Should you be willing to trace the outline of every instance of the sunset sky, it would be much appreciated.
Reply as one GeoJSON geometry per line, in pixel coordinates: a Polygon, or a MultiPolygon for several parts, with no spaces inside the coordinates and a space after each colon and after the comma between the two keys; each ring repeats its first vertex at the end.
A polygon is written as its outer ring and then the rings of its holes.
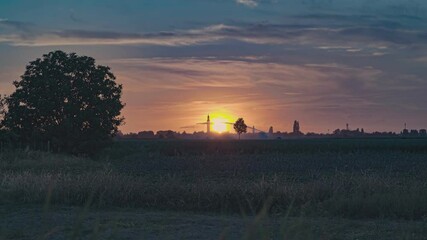
{"type": "Polygon", "coordinates": [[[232,120],[242,116],[248,124],[267,131],[272,125],[275,131],[291,131],[294,119],[300,121],[302,131],[324,132],[344,127],[347,122],[353,128],[363,128],[367,131],[400,131],[406,122],[411,129],[427,128],[427,1],[423,0],[143,0],[98,0],[76,1],[46,0],[0,0],[0,94],[10,94],[14,89],[12,82],[19,79],[27,64],[43,54],[57,49],[94,57],[98,64],[108,65],[124,88],[123,101],[127,104],[123,111],[127,123],[120,128],[124,132],[135,132],[143,130],[173,130],[190,132],[204,130],[203,125],[193,126],[198,122],[203,122],[209,112],[232,120]]]}

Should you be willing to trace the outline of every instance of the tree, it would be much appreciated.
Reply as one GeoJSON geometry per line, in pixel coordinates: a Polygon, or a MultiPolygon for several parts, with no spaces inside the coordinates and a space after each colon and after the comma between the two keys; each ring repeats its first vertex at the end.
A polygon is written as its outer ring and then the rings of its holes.
{"type": "Polygon", "coordinates": [[[3,129],[3,122],[4,116],[6,112],[6,98],[1,96],[0,94],[0,129],[3,129]]]}
{"type": "Polygon", "coordinates": [[[124,119],[120,115],[124,105],[121,101],[122,87],[115,82],[115,77],[106,66],[96,65],[93,58],[85,56],[79,56],[74,53],[67,54],[61,51],[55,51],[44,55],[34,61],[30,62],[20,80],[13,83],[17,90],[5,99],[8,109],[4,117],[4,126],[19,136],[21,141],[28,145],[41,141],[49,141],[52,147],[59,151],[77,154],[91,153],[109,144],[124,119]]]}
{"type": "Polygon", "coordinates": [[[242,133],[246,133],[247,131],[247,126],[244,121],[243,118],[239,118],[234,124],[234,126],[233,124],[234,129],[238,135],[239,136],[239,140],[240,140],[240,136],[242,133]]]}
{"type": "Polygon", "coordinates": [[[271,134],[269,135],[274,134],[273,127],[272,125],[269,129],[268,134],[271,134]]]}

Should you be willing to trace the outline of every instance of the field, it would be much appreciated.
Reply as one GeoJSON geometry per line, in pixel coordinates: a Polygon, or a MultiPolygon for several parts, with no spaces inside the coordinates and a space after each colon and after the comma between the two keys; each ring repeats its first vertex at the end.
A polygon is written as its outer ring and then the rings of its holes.
{"type": "Polygon", "coordinates": [[[261,141],[119,141],[93,159],[29,151],[3,151],[0,155],[0,239],[32,239],[36,237],[51,239],[108,238],[215,239],[426,239],[427,227],[427,139],[297,139],[293,140],[261,141]]]}

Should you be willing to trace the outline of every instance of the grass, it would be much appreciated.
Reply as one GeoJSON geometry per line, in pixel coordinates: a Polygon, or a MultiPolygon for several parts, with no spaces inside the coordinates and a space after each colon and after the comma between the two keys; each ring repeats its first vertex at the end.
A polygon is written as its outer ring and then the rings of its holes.
{"type": "MultiPolygon", "coordinates": [[[[0,153],[0,204],[7,206],[44,206],[48,195],[49,205],[75,208],[90,203],[90,209],[103,213],[114,207],[122,209],[143,209],[149,211],[184,212],[190,216],[211,214],[228,217],[236,215],[257,216],[261,213],[274,218],[273,223],[277,223],[282,218],[296,219],[300,217],[311,226],[317,221],[328,223],[337,221],[361,223],[365,221],[389,221],[403,227],[410,221],[416,221],[415,226],[422,226],[427,216],[427,183],[425,179],[427,172],[427,139],[315,139],[311,140],[268,141],[128,141],[118,142],[94,159],[82,158],[37,152],[13,151],[0,153]]],[[[295,227],[298,234],[306,232],[295,227]]],[[[317,234],[321,230],[314,227],[313,232],[317,234]]],[[[258,228],[250,226],[249,230],[258,228]]]]}
{"type": "Polygon", "coordinates": [[[243,213],[256,214],[262,207],[266,199],[273,198],[269,212],[278,215],[285,213],[292,201],[296,213],[304,212],[308,216],[359,218],[396,218],[418,220],[427,217],[427,182],[423,181],[427,173],[427,161],[423,146],[427,146],[426,140],[391,140],[385,139],[366,142],[359,140],[345,140],[245,141],[221,141],[119,142],[96,160],[34,152],[15,152],[3,153],[0,158],[1,202],[43,203],[48,192],[52,188],[51,200],[52,204],[83,205],[92,194],[101,201],[101,206],[141,207],[152,209],[226,213],[243,213]]]}
{"type": "Polygon", "coordinates": [[[201,214],[165,211],[149,211],[142,209],[134,209],[112,208],[99,210],[91,209],[86,211],[82,208],[61,206],[55,206],[45,212],[38,206],[29,205],[13,207],[9,206],[0,206],[0,239],[172,239],[210,239],[214,240],[223,239],[284,239],[288,240],[307,239],[349,240],[358,239],[399,240],[406,239],[410,240],[425,239],[427,232],[427,223],[418,221],[382,220],[354,220],[335,218],[281,217],[261,216],[256,218],[231,215],[201,214]]]}

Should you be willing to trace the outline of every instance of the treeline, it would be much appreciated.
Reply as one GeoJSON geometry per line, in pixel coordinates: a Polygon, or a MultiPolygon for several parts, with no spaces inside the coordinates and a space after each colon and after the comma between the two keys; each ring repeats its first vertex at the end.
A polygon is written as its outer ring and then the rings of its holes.
{"type": "MultiPolygon", "coordinates": [[[[343,129],[337,129],[330,133],[315,133],[313,132],[303,133],[299,131],[295,132],[272,132],[246,133],[242,135],[242,139],[277,139],[300,138],[394,138],[392,137],[401,138],[427,138],[427,133],[425,129],[415,130],[404,130],[399,133],[393,132],[379,132],[377,131],[369,133],[366,132],[362,129],[351,130],[343,129]]],[[[119,132],[116,137],[118,139],[192,139],[205,139],[209,138],[222,139],[235,139],[237,134],[229,133],[224,133],[220,134],[216,133],[212,133],[208,134],[202,131],[190,133],[184,132],[178,132],[170,130],[165,130],[161,131],[141,131],[137,133],[130,133],[124,134],[119,132]]]]}

